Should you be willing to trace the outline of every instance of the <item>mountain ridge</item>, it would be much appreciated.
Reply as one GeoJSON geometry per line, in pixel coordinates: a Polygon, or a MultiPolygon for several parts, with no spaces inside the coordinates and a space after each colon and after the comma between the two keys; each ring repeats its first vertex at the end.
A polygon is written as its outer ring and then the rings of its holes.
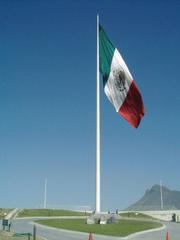
{"type": "MultiPolygon", "coordinates": [[[[124,210],[139,211],[145,210],[162,210],[161,207],[161,202],[160,185],[156,184],[151,187],[151,188],[146,190],[142,198],[141,197],[138,201],[131,205],[127,208],[124,210]]],[[[162,186],[162,202],[163,210],[167,210],[180,209],[180,191],[175,190],[171,190],[167,187],[166,186],[162,186]]]]}

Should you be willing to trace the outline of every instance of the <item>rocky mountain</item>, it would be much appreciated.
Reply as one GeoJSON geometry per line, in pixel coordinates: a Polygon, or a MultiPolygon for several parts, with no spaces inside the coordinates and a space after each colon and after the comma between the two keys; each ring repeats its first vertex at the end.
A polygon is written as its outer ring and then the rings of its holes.
{"type": "MultiPolygon", "coordinates": [[[[133,210],[131,211],[138,210],[161,210],[161,202],[160,185],[153,185],[151,189],[147,189],[143,197],[135,203],[127,208],[126,210],[133,210]]],[[[176,209],[180,209],[180,191],[176,191],[168,189],[167,187],[163,186],[162,189],[162,195],[163,209],[166,210],[176,209]]]]}

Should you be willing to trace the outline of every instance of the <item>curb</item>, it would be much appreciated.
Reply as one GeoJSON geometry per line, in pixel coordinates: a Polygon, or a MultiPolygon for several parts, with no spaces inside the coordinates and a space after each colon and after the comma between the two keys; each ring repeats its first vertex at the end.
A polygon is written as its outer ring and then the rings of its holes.
{"type": "MultiPolygon", "coordinates": [[[[160,231],[166,229],[166,225],[162,223],[163,226],[159,227],[160,228],[151,229],[147,230],[134,233],[129,235],[125,237],[114,236],[98,234],[93,233],[94,236],[100,236],[105,239],[110,237],[114,239],[121,240],[119,239],[126,240],[131,239],[137,236],[152,232],[160,231]]],[[[35,225],[40,227],[43,228],[55,230],[66,233],[77,234],[81,234],[85,236],[87,236],[90,234],[86,232],[75,231],[64,229],[52,227],[47,226],[31,221],[30,224],[35,224],[35,225]]]]}

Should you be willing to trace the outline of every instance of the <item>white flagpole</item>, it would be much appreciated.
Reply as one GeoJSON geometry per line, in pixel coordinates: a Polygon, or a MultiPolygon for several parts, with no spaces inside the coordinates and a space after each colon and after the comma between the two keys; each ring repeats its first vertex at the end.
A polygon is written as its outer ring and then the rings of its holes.
{"type": "Polygon", "coordinates": [[[160,179],[160,189],[161,203],[161,209],[162,211],[164,207],[163,204],[163,200],[162,187],[162,181],[160,179]]]}
{"type": "Polygon", "coordinates": [[[97,15],[97,75],[96,92],[96,209],[96,213],[99,213],[100,211],[100,88],[99,71],[99,15],[97,15]]]}
{"type": "Polygon", "coordinates": [[[47,178],[45,179],[45,183],[44,196],[44,209],[48,208],[47,207],[47,178]]]}

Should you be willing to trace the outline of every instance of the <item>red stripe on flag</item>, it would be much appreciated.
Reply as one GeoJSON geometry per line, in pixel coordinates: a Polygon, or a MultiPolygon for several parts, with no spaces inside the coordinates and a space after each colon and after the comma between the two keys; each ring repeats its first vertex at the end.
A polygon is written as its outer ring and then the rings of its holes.
{"type": "Polygon", "coordinates": [[[132,82],[126,97],[122,105],[119,110],[119,114],[126,120],[134,127],[136,128],[138,127],[142,117],[144,116],[144,107],[141,95],[135,82],[136,81],[132,81],[132,82]]]}

